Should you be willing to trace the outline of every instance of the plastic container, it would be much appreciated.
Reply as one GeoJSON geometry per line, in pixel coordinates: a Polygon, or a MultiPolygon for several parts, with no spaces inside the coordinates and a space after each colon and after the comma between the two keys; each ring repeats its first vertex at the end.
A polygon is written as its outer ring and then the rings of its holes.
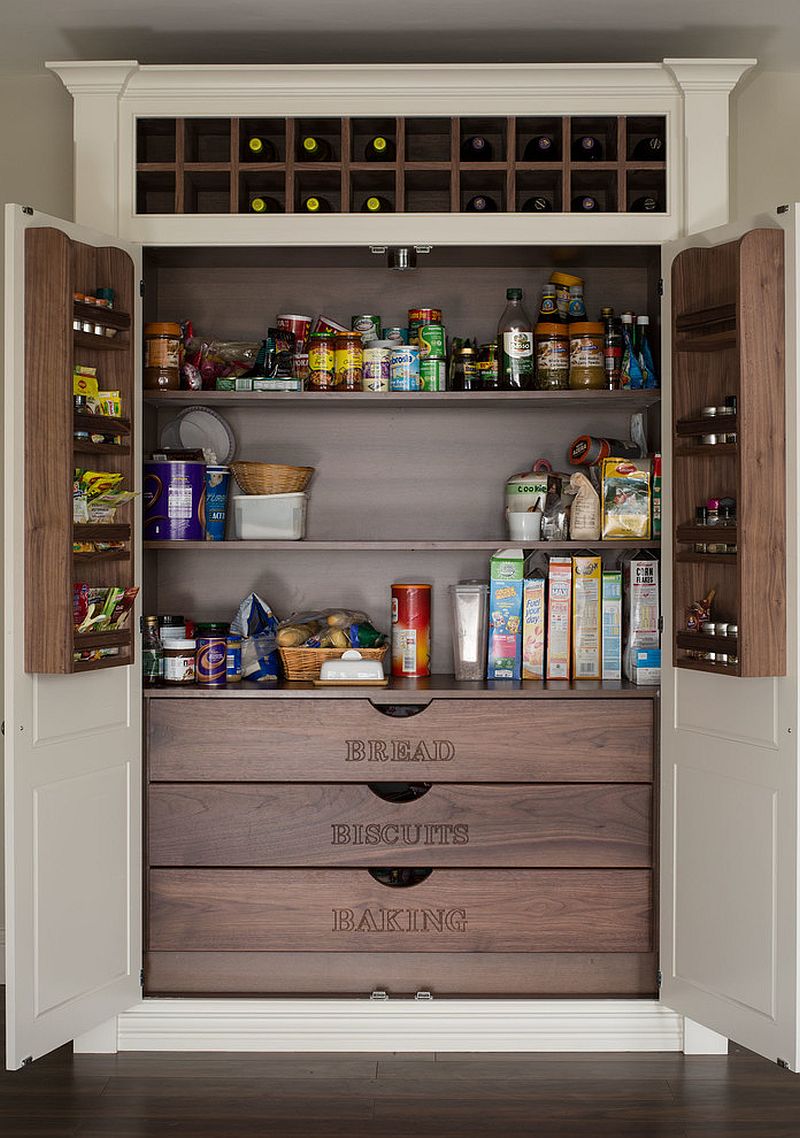
{"type": "Polygon", "coordinates": [[[234,538],[242,540],[301,540],[305,535],[308,494],[300,492],[282,494],[233,496],[233,520],[234,538]]]}
{"type": "Polygon", "coordinates": [[[456,680],[481,680],[485,677],[486,665],[488,625],[488,584],[481,582],[463,582],[450,586],[452,609],[452,628],[454,675],[456,680]]]}
{"type": "Polygon", "coordinates": [[[144,361],[143,384],[147,390],[180,390],[179,360],[181,344],[181,329],[178,323],[149,323],[144,326],[144,361]]]}
{"type": "Polygon", "coordinates": [[[195,683],[195,639],[184,639],[167,640],[163,645],[162,664],[162,678],[165,683],[184,684],[195,683]]]}
{"type": "Polygon", "coordinates": [[[225,533],[230,476],[230,467],[219,465],[206,465],[205,499],[205,537],[207,541],[224,541],[225,533]]]}
{"type": "Polygon", "coordinates": [[[539,390],[567,390],[569,386],[570,341],[566,325],[555,323],[540,323],[535,326],[534,334],[536,357],[536,385],[539,390]]]}

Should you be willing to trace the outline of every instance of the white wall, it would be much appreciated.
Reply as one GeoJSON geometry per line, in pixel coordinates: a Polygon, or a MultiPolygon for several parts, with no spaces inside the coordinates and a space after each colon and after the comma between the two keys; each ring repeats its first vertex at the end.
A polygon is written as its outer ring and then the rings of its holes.
{"type": "MultiPolygon", "coordinates": [[[[47,72],[41,75],[5,77],[0,74],[0,204],[11,202],[29,205],[60,217],[71,219],[73,206],[72,175],[72,102],[58,80],[47,72]]],[[[2,904],[3,880],[3,846],[0,840],[0,977],[4,952],[4,920],[2,904]]],[[[0,333],[3,326],[3,281],[0,273],[0,333]]],[[[2,780],[0,780],[0,839],[2,835],[2,780]]],[[[3,229],[0,225],[0,266],[3,262],[3,229]]],[[[2,682],[3,660],[0,652],[0,701],[2,701],[2,682]]],[[[2,447],[2,401],[0,401],[0,447],[2,447]]],[[[2,380],[3,356],[0,352],[0,380],[2,380]]],[[[0,497],[0,527],[2,523],[2,497],[0,497]]],[[[2,615],[2,598],[0,594],[0,619],[2,615]]]]}
{"type": "Polygon", "coordinates": [[[734,216],[743,218],[800,199],[800,60],[797,71],[775,72],[755,70],[747,76],[732,98],[732,195],[734,216]]]}

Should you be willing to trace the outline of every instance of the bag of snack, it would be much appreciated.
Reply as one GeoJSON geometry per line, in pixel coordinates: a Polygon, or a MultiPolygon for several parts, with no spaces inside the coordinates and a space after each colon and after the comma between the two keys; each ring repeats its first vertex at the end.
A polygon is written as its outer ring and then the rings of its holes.
{"type": "Polygon", "coordinates": [[[279,663],[276,636],[278,621],[268,604],[252,592],[239,606],[230,626],[230,633],[242,636],[242,674],[243,678],[261,682],[278,680],[279,663]]]}
{"type": "Polygon", "coordinates": [[[602,465],[602,540],[650,539],[651,500],[650,470],[628,459],[606,458],[602,465]]]}

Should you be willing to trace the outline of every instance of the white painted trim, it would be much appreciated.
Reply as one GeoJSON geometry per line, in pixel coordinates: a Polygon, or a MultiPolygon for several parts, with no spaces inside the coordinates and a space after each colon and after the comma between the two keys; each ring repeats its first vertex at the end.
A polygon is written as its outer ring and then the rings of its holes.
{"type": "Polygon", "coordinates": [[[688,1017],[684,1017],[684,1038],[683,1051],[685,1055],[728,1055],[728,1038],[696,1022],[688,1017]]]}
{"type": "Polygon", "coordinates": [[[0,975],[5,983],[5,928],[0,925],[0,975]]]}
{"type": "Polygon", "coordinates": [[[117,1050],[118,1024],[116,1015],[98,1025],[89,1031],[73,1039],[73,1054],[115,1054],[117,1050]]]}
{"type": "Polygon", "coordinates": [[[652,1000],[439,1000],[428,1002],[405,1000],[371,1003],[364,1000],[226,1000],[148,999],[118,1017],[118,1047],[119,1051],[344,1052],[352,1051],[565,1052],[681,1051],[683,1044],[682,1017],[652,1000]]]}

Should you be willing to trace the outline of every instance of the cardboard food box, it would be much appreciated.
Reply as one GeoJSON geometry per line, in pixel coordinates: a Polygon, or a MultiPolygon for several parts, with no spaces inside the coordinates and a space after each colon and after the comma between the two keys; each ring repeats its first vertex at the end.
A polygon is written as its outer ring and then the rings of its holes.
{"type": "Polygon", "coordinates": [[[524,619],[523,624],[522,679],[543,679],[545,674],[546,590],[547,585],[545,574],[535,575],[524,579],[523,602],[524,619]]]}
{"type": "Polygon", "coordinates": [[[624,675],[635,684],[644,686],[658,685],[660,681],[660,631],[659,560],[642,552],[638,552],[622,559],[624,587],[623,609],[624,619],[624,640],[623,667],[624,675]]]}
{"type": "Polygon", "coordinates": [[[487,675],[489,680],[506,679],[519,680],[521,676],[523,587],[524,573],[524,554],[522,549],[512,548],[499,550],[492,556],[490,564],[490,614],[487,675]]]}
{"type": "Polygon", "coordinates": [[[622,644],[622,573],[617,570],[603,572],[602,577],[602,680],[621,680],[622,644]]]}
{"type": "Polygon", "coordinates": [[[601,679],[601,610],[602,560],[599,555],[573,557],[573,624],[572,649],[572,676],[574,680],[585,679],[601,679]]]}
{"type": "Polygon", "coordinates": [[[568,557],[552,557],[549,562],[548,581],[547,679],[570,679],[571,607],[572,579],[572,559],[568,557]]]}

